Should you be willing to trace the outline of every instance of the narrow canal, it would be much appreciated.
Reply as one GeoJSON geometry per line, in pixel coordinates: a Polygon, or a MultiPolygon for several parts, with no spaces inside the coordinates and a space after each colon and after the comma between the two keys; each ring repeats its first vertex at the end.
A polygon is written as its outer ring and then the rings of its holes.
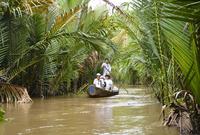
{"type": "Polygon", "coordinates": [[[161,122],[159,119],[160,110],[161,106],[151,94],[146,90],[142,88],[127,88],[130,94],[126,94],[122,91],[120,95],[114,97],[93,99],[85,97],[60,97],[52,98],[45,100],[38,99],[34,99],[34,103],[30,104],[21,104],[15,105],[11,104],[3,105],[3,107],[6,111],[6,117],[9,121],[1,122],[0,125],[0,134],[3,135],[83,135],[150,135],[178,135],[177,129],[162,126],[161,122]]]}

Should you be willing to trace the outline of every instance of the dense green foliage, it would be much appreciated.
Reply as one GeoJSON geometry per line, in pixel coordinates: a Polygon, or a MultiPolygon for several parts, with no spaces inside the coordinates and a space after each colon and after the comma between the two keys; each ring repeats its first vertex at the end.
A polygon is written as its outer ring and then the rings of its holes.
{"type": "Polygon", "coordinates": [[[93,79],[94,73],[88,76],[88,72],[95,69],[96,65],[95,64],[99,56],[104,54],[105,52],[114,50],[114,47],[111,41],[109,40],[104,21],[107,17],[107,12],[103,7],[94,11],[88,8],[88,1],[81,0],[77,1],[39,1],[29,1],[23,0],[9,1],[3,1],[0,6],[0,25],[1,29],[0,38],[1,42],[0,43],[0,60],[1,68],[0,66],[1,75],[7,76],[7,82],[13,83],[25,86],[29,89],[29,94],[33,95],[60,94],[65,93],[70,90],[73,84],[77,90],[77,80],[84,80],[80,85],[85,84],[89,77],[93,79]],[[90,65],[86,69],[84,64],[90,65]],[[81,78],[82,75],[84,79],[81,78]]]}
{"type": "Polygon", "coordinates": [[[113,62],[114,69],[113,73],[117,79],[121,80],[132,79],[136,75],[140,77],[140,83],[145,82],[151,84],[157,96],[163,104],[173,101],[173,95],[181,90],[185,90],[192,93],[197,103],[200,103],[199,78],[200,74],[199,67],[199,2],[191,1],[182,2],[176,1],[161,1],[157,0],[145,1],[135,1],[123,4],[121,7],[117,7],[109,1],[103,0],[115,9],[111,16],[108,15],[108,11],[105,7],[101,7],[94,10],[88,7],[89,0],[65,1],[61,0],[55,1],[28,1],[24,0],[18,1],[9,1],[5,0],[1,2],[0,11],[0,24],[1,30],[0,37],[0,62],[1,66],[0,68],[1,74],[6,76],[8,82],[15,83],[26,86],[30,90],[30,94],[36,94],[44,92],[47,89],[50,93],[55,90],[59,90],[60,86],[70,88],[73,83],[81,83],[79,86],[87,82],[82,83],[82,81],[93,77],[98,70],[102,57],[109,57],[113,62]],[[116,47],[113,43],[118,44],[118,49],[116,56],[112,57],[116,47]]]}
{"type": "Polygon", "coordinates": [[[163,104],[167,104],[173,102],[175,94],[180,91],[185,90],[192,93],[197,103],[200,103],[199,78],[199,41],[199,18],[200,8],[199,10],[200,2],[182,2],[176,1],[172,2],[156,1],[143,1],[145,0],[131,3],[122,7],[125,9],[130,8],[130,11],[123,11],[129,18],[126,19],[130,22],[125,24],[124,20],[118,19],[117,23],[120,28],[126,30],[126,34],[129,36],[126,41],[127,42],[125,46],[121,47],[122,51],[120,56],[116,62],[116,68],[120,68],[125,73],[124,76],[126,76],[131,68],[137,70],[140,77],[145,82],[150,82],[155,91],[156,94],[163,104]]]}
{"type": "Polygon", "coordinates": [[[24,0],[18,1],[9,1],[5,0],[1,3],[0,10],[0,24],[1,30],[0,37],[0,65],[0,74],[7,77],[7,82],[14,83],[28,87],[30,95],[57,94],[65,93],[71,89],[76,89],[86,83],[94,77],[95,73],[100,71],[99,66],[103,57],[109,57],[113,62],[113,74],[117,80],[131,80],[131,82],[144,83],[150,84],[159,100],[164,104],[168,104],[175,101],[175,97],[182,96],[187,92],[193,95],[196,103],[200,103],[199,79],[200,81],[199,54],[199,2],[191,1],[180,2],[178,1],[161,1],[157,0],[145,1],[135,1],[123,4],[121,7],[117,7],[109,1],[103,0],[115,9],[111,17],[105,7],[101,7],[94,10],[88,7],[89,0],[65,1],[60,0],[56,1],[28,1],[24,0]],[[118,49],[113,58],[113,52],[117,47],[118,49]],[[113,41],[117,46],[113,45],[113,41]]]}
{"type": "MultiPolygon", "coordinates": [[[[119,67],[123,74],[118,78],[128,79],[130,74],[130,69],[134,69],[138,72],[141,82],[146,83],[152,87],[155,94],[159,101],[163,104],[174,108],[179,116],[184,111],[190,114],[194,132],[199,132],[200,128],[198,124],[199,113],[200,95],[200,49],[200,1],[185,1],[145,0],[137,0],[139,1],[134,1],[121,7],[121,9],[125,9],[123,13],[127,18],[125,21],[116,17],[118,26],[122,29],[126,30],[126,34],[128,34],[127,45],[121,47],[121,55],[117,55],[116,68],[115,66],[116,72],[119,67]]],[[[187,133],[188,135],[192,128],[189,128],[187,133]]],[[[184,128],[184,124],[179,126],[184,128]]],[[[181,128],[181,132],[185,131],[181,128]]],[[[174,119],[178,119],[176,116],[174,119]]]]}
{"type": "Polygon", "coordinates": [[[112,14],[103,6],[93,10],[88,5],[89,0],[40,0],[3,0],[0,4],[0,75],[6,77],[8,82],[24,86],[28,88],[29,94],[33,95],[64,94],[70,91],[74,91],[90,82],[97,72],[101,72],[99,68],[103,58],[107,57],[112,61],[113,69],[112,74],[117,81],[134,84],[146,84],[152,87],[156,96],[163,105],[174,105],[181,106],[192,114],[199,113],[200,97],[200,13],[200,2],[196,0],[192,1],[168,0],[133,0],[129,3],[125,3],[118,7],[108,0],[102,0],[114,9],[112,14]]]}

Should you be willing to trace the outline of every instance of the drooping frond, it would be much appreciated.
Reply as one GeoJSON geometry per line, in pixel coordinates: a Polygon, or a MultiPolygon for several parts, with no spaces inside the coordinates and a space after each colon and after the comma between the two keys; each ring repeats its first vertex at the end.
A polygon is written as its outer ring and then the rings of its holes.
{"type": "Polygon", "coordinates": [[[82,8],[82,6],[77,6],[79,7],[74,7],[76,8],[72,9],[68,12],[64,13],[64,14],[57,17],[56,18],[54,23],[51,29],[51,33],[54,33],[60,30],[69,22],[74,18],[72,17],[76,17],[75,16],[79,11],[80,13],[80,11],[82,8]]]}
{"type": "Polygon", "coordinates": [[[55,2],[54,0],[39,0],[41,1],[37,0],[14,0],[10,1],[4,0],[0,3],[0,8],[3,10],[0,12],[5,13],[9,13],[14,16],[16,17],[20,16],[21,18],[24,13],[31,14],[32,16],[33,12],[46,12],[49,6],[55,2]]]}
{"type": "Polygon", "coordinates": [[[0,22],[0,71],[3,66],[3,63],[8,52],[8,31],[7,26],[3,23],[0,22]]]}
{"type": "Polygon", "coordinates": [[[31,98],[29,96],[26,88],[18,86],[5,83],[0,83],[0,102],[3,103],[9,103],[13,102],[24,103],[28,103],[32,102],[31,98]]]}

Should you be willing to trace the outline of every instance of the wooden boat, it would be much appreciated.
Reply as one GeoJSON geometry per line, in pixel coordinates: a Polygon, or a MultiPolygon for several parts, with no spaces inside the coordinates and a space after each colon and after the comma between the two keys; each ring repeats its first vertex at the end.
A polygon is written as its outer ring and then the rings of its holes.
{"type": "Polygon", "coordinates": [[[87,92],[89,97],[95,98],[102,97],[107,97],[117,95],[119,94],[119,90],[110,90],[110,91],[95,87],[94,85],[90,85],[87,92]]]}

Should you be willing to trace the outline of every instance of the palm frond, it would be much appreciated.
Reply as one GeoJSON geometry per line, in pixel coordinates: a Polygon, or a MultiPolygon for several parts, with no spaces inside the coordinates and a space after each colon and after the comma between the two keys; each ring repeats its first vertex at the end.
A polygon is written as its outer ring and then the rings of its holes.
{"type": "Polygon", "coordinates": [[[32,102],[31,98],[30,98],[26,89],[26,88],[18,86],[5,83],[0,83],[0,101],[3,103],[20,102],[18,103],[22,102],[20,103],[28,103],[32,102]]]}
{"type": "Polygon", "coordinates": [[[8,32],[7,28],[5,24],[0,22],[0,68],[4,67],[3,66],[3,62],[5,61],[5,58],[8,52],[8,32]]]}

